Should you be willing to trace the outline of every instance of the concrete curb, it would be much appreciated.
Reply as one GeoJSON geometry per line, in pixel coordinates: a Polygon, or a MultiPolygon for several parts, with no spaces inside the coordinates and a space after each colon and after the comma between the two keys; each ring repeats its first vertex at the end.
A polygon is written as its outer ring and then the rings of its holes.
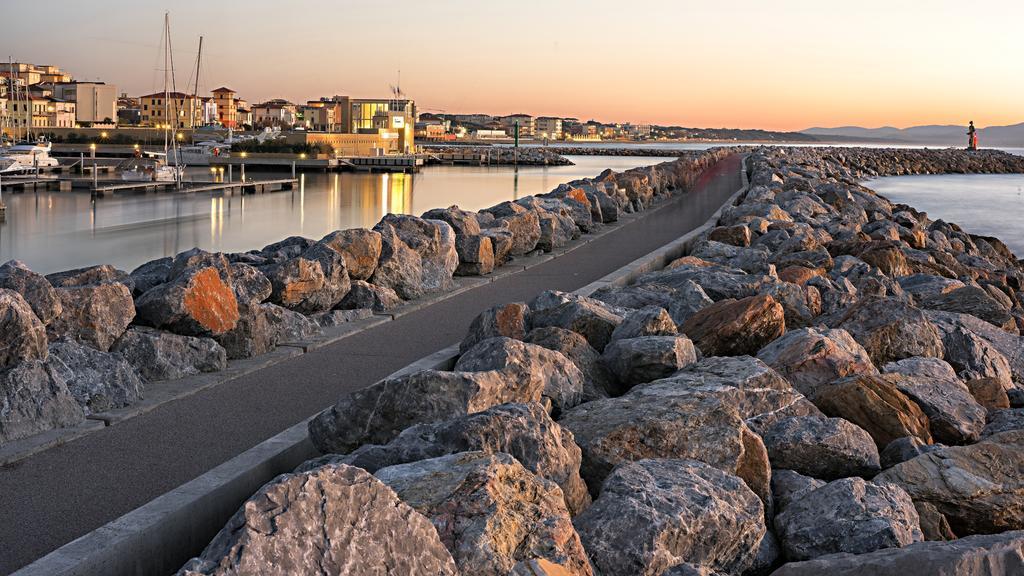
{"type": "MultiPolygon", "coordinates": [[[[244,501],[277,475],[289,472],[304,462],[320,455],[309,440],[307,427],[310,417],[199,476],[103,526],[63,546],[14,573],[15,576],[69,576],[172,573],[180,567],[184,554],[197,555],[211,540],[244,501]]],[[[588,295],[601,286],[628,284],[660,262],[665,263],[687,249],[700,234],[714,226],[723,209],[733,204],[748,185],[743,161],[743,185],[705,224],[675,241],[644,256],[574,293],[588,295]]],[[[457,359],[459,344],[455,343],[421,359],[394,373],[389,378],[426,369],[451,369],[457,359]]],[[[536,262],[523,263],[523,270],[557,257],[557,253],[540,255],[536,262]]],[[[668,205],[667,201],[627,220],[631,223],[668,205]]],[[[468,282],[458,290],[463,291],[494,280],[488,277],[481,283],[468,282]]],[[[587,236],[589,241],[620,226],[607,226],[597,234],[587,236]]],[[[302,353],[303,347],[292,348],[291,356],[302,353]]],[[[377,316],[378,323],[389,321],[390,316],[377,316]]]]}

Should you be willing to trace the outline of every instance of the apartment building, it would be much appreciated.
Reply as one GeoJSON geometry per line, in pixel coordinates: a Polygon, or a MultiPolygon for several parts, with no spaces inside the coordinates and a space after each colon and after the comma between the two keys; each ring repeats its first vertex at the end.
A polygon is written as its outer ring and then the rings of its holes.
{"type": "Polygon", "coordinates": [[[33,128],[48,128],[52,127],[75,128],[75,103],[47,96],[37,96],[31,95],[26,98],[8,101],[7,106],[9,122],[12,128],[16,129],[33,128]]]}
{"type": "Polygon", "coordinates": [[[53,96],[62,100],[75,102],[76,120],[77,125],[86,127],[96,125],[116,125],[118,117],[117,94],[116,86],[106,84],[102,82],[69,82],[53,84],[53,96]]]}
{"type": "Polygon", "coordinates": [[[212,91],[214,101],[216,105],[218,121],[222,126],[229,128],[238,128],[239,126],[237,115],[238,106],[236,102],[236,92],[229,88],[225,87],[221,87],[212,91]]]}
{"type": "Polygon", "coordinates": [[[201,101],[198,97],[178,92],[170,92],[165,104],[165,93],[160,92],[141,96],[139,99],[141,107],[141,124],[145,126],[162,126],[169,123],[173,128],[193,128],[203,125],[203,106],[201,101]]]}
{"type": "Polygon", "coordinates": [[[514,115],[505,116],[500,119],[501,126],[506,133],[514,135],[515,126],[518,124],[519,128],[519,136],[525,138],[532,138],[536,132],[536,123],[534,117],[526,114],[512,114],[514,115]]]}
{"type": "Polygon", "coordinates": [[[538,138],[542,138],[552,140],[559,140],[563,138],[563,126],[561,118],[553,117],[538,117],[535,121],[535,134],[538,138]]]}
{"type": "Polygon", "coordinates": [[[297,121],[298,109],[296,105],[283,99],[273,99],[266,102],[255,105],[252,110],[253,114],[253,126],[257,128],[274,127],[280,127],[285,128],[295,126],[297,121]]]}

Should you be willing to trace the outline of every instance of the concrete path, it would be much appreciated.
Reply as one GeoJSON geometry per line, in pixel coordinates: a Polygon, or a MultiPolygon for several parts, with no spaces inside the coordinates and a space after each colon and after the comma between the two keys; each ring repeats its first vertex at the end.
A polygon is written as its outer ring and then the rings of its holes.
{"type": "Polygon", "coordinates": [[[739,156],[726,158],[703,175],[694,190],[654,212],[551,261],[466,292],[325,347],[166,405],[140,416],[41,453],[0,470],[0,573],[7,573],[163,494],[333,403],[340,395],[369,385],[416,360],[462,339],[472,319],[482,310],[501,303],[527,300],[546,289],[572,291],[593,281],[703,224],[741,185],[739,156]]]}

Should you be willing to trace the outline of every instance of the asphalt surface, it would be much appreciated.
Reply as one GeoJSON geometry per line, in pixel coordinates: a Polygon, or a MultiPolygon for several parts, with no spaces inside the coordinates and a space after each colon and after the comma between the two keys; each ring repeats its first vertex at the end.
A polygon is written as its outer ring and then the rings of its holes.
{"type": "Polygon", "coordinates": [[[462,338],[473,318],[482,310],[501,303],[528,300],[547,288],[571,292],[702,225],[741,185],[738,155],[722,160],[701,177],[694,189],[666,206],[551,261],[463,293],[338,342],[165,405],[140,416],[38,454],[0,470],[0,573],[9,573],[186,482],[332,404],[341,394],[370,385],[391,373],[462,338]]]}

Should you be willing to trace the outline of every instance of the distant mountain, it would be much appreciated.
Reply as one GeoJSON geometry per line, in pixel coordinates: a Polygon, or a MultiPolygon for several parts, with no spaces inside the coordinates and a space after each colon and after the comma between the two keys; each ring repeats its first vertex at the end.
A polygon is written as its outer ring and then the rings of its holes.
{"type": "MultiPolygon", "coordinates": [[[[811,128],[801,131],[823,140],[833,137],[841,139],[873,140],[880,142],[905,143],[928,145],[942,145],[957,146],[966,144],[966,126],[948,125],[928,125],[902,129],[893,127],[867,128],[852,126],[835,127],[831,128],[819,127],[811,128]]],[[[993,126],[979,129],[979,144],[983,147],[988,146],[1011,147],[1024,147],[1024,123],[1007,126],[993,126]]]]}

